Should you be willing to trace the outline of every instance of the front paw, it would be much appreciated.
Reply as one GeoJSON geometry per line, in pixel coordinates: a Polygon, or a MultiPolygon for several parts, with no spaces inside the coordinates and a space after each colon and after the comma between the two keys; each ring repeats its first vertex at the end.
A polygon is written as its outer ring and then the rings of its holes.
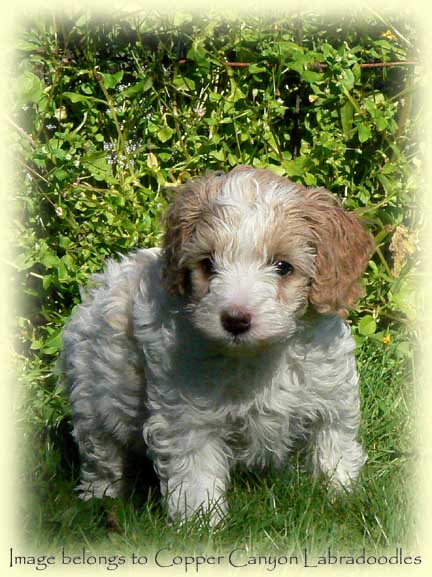
{"type": "Polygon", "coordinates": [[[209,502],[202,505],[195,509],[189,508],[185,510],[176,509],[168,507],[169,525],[173,526],[177,525],[181,526],[187,523],[191,523],[195,527],[217,530],[223,527],[226,522],[227,516],[227,507],[222,503],[209,502]]]}
{"type": "Polygon", "coordinates": [[[346,468],[342,465],[343,466],[337,466],[333,472],[328,471],[327,474],[330,489],[333,494],[337,494],[345,492],[351,492],[353,489],[358,475],[357,471],[353,472],[346,468]]]}
{"type": "Polygon", "coordinates": [[[361,445],[356,439],[340,430],[335,428],[328,428],[320,431],[316,437],[316,444],[315,449],[312,454],[312,465],[315,475],[323,473],[327,476],[330,482],[331,486],[335,489],[351,491],[362,467],[366,461],[366,455],[361,445]]]}
{"type": "Polygon", "coordinates": [[[214,528],[221,526],[224,522],[226,518],[227,506],[223,489],[219,486],[217,482],[201,484],[192,484],[183,481],[175,485],[173,482],[168,482],[168,491],[166,495],[169,517],[173,523],[183,523],[192,520],[196,520],[199,524],[214,528]]]}

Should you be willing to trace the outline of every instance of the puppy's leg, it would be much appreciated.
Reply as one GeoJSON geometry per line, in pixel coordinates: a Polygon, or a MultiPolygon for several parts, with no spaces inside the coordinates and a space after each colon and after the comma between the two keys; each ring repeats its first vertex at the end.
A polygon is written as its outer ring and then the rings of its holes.
{"type": "Polygon", "coordinates": [[[315,474],[324,473],[329,477],[331,482],[334,487],[339,488],[351,489],[353,483],[357,478],[361,468],[366,460],[366,455],[361,445],[357,439],[358,426],[355,422],[351,423],[344,422],[338,423],[324,424],[317,429],[315,437],[315,445],[312,457],[312,461],[313,469],[315,474]]]}
{"type": "Polygon", "coordinates": [[[153,452],[155,467],[161,478],[161,490],[167,501],[169,516],[173,519],[186,520],[198,512],[207,515],[211,526],[217,525],[224,517],[226,510],[225,492],[229,476],[229,471],[227,455],[223,442],[217,439],[202,439],[199,432],[195,432],[196,438],[191,440],[191,435],[184,442],[176,438],[171,445],[171,449],[175,447],[175,453],[171,450],[169,455],[163,455],[153,452]],[[185,448],[191,445],[197,445],[192,450],[185,448]]]}
{"type": "Polygon", "coordinates": [[[123,490],[123,478],[124,458],[123,451],[110,439],[99,434],[92,430],[91,433],[82,422],[75,424],[74,434],[79,446],[81,458],[81,481],[77,489],[80,493],[80,497],[84,500],[94,498],[102,498],[106,496],[114,498],[120,496],[123,490]]]}

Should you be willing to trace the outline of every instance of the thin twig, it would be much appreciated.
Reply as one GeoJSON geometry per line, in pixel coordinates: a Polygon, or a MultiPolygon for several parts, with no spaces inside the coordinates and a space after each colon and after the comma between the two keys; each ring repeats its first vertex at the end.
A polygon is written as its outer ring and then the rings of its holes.
{"type": "Polygon", "coordinates": [[[393,278],[393,275],[389,266],[379,246],[376,247],[376,252],[378,255],[386,271],[390,278],[393,278]]]}
{"type": "Polygon", "coordinates": [[[31,144],[34,149],[36,146],[36,144],[32,137],[23,129],[19,126],[11,119],[6,115],[4,115],[4,118],[31,144]]]}
{"type": "MultiPolygon", "coordinates": [[[[365,68],[363,69],[372,68],[388,67],[403,66],[417,66],[419,63],[416,61],[392,61],[390,62],[383,62],[361,63],[359,64],[360,68],[365,68]]],[[[229,67],[234,68],[246,68],[254,64],[250,62],[243,62],[227,61],[223,63],[223,64],[229,67]]],[[[176,61],[176,63],[182,65],[193,62],[194,61],[188,60],[183,58],[176,61]]],[[[326,64],[317,63],[311,66],[321,69],[328,67],[326,64]]]]}
{"type": "Polygon", "coordinates": [[[384,67],[405,66],[417,66],[419,62],[415,61],[395,61],[391,62],[386,62],[368,63],[364,63],[360,64],[361,69],[362,68],[373,68],[384,67]]]}
{"type": "Polygon", "coordinates": [[[390,22],[387,21],[383,16],[373,9],[370,5],[366,4],[366,8],[387,27],[392,29],[395,34],[403,41],[409,46],[412,47],[412,43],[390,22]]]}

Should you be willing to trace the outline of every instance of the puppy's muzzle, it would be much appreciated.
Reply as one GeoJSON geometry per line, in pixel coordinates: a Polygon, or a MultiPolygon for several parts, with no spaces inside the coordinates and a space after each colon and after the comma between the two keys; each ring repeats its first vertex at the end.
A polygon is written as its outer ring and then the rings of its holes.
{"type": "Polygon", "coordinates": [[[250,329],[252,317],[250,313],[247,311],[239,309],[237,310],[223,311],[221,315],[221,323],[224,329],[228,332],[236,336],[242,334],[246,332],[250,329]]]}

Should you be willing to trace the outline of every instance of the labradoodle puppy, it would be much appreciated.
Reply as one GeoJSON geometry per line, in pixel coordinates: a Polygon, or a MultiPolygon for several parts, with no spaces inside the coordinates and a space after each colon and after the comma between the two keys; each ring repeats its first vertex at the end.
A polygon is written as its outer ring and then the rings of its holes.
{"type": "Polygon", "coordinates": [[[322,188],[306,188],[266,170],[240,166],[228,173],[213,173],[182,185],[176,192],[166,218],[166,231],[161,249],[141,249],[118,261],[108,261],[105,271],[93,277],[64,332],[64,349],[60,362],[72,403],[74,431],[82,459],[82,479],[79,488],[84,498],[120,495],[124,486],[124,458],[128,450],[151,456],[171,518],[187,519],[196,511],[208,512],[211,524],[219,522],[226,512],[225,495],[232,467],[239,462],[249,467],[283,463],[296,439],[307,437],[311,445],[311,461],[314,473],[327,473],[332,484],[349,489],[365,461],[365,454],[357,438],[360,418],[358,380],[353,351],[355,346],[349,327],[343,319],[344,312],[361,294],[359,283],[374,244],[355,215],[346,212],[331,193],[322,188]]]}

